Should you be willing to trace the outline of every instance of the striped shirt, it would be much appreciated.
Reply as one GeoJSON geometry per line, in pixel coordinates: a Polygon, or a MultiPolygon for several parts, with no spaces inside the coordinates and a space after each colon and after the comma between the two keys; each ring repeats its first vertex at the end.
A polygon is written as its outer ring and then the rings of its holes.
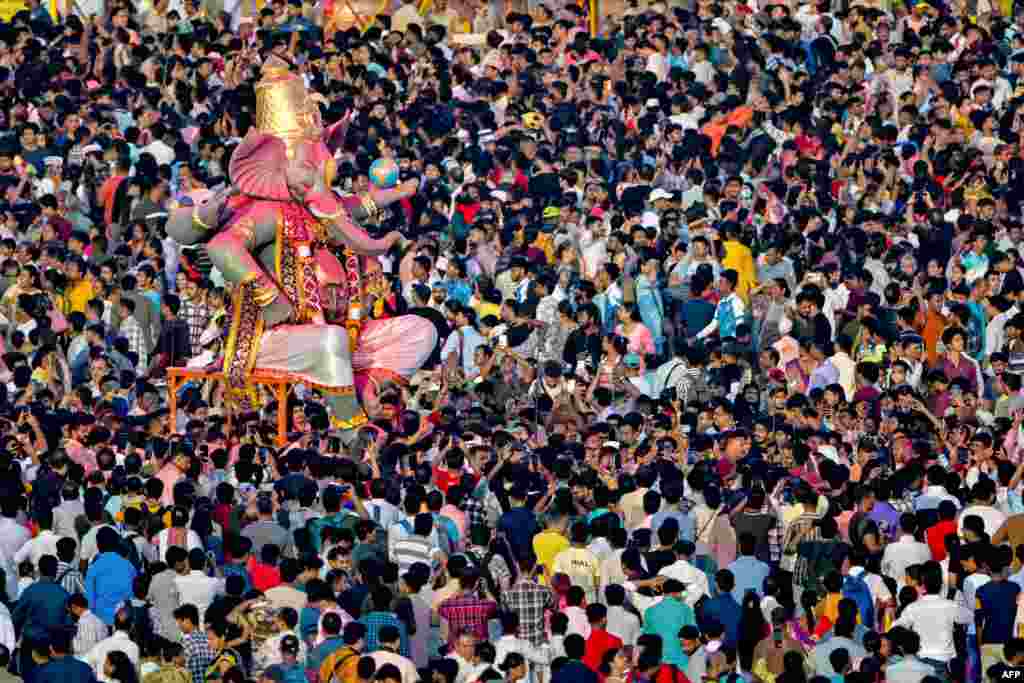
{"type": "Polygon", "coordinates": [[[400,573],[406,572],[416,562],[427,564],[433,569],[439,566],[441,551],[430,542],[429,538],[415,535],[403,538],[392,545],[392,558],[399,566],[400,573]]]}
{"type": "Polygon", "coordinates": [[[63,588],[70,594],[85,592],[83,578],[81,572],[72,564],[60,561],[58,562],[57,579],[63,588]]]}

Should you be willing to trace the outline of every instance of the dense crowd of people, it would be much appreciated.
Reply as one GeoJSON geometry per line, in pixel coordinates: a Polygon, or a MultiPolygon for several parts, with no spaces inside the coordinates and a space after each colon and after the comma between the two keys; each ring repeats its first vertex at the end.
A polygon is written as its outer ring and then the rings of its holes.
{"type": "Polygon", "coordinates": [[[405,0],[371,9],[349,3],[78,0],[53,4],[33,0],[0,29],[0,377],[0,681],[32,683],[923,683],[985,683],[1024,663],[1024,261],[1020,246],[1024,223],[1024,9],[1007,0],[798,0],[526,4],[405,0]],[[172,424],[167,368],[221,365],[235,290],[199,244],[185,247],[166,234],[167,215],[201,191],[230,188],[229,159],[254,124],[255,81],[268,58],[284,60],[317,94],[323,122],[350,121],[336,157],[338,193],[365,191],[374,160],[392,160],[418,191],[363,226],[375,236],[397,229],[404,238],[366,267],[363,308],[371,319],[413,314],[431,321],[440,341],[413,380],[376,383],[363,402],[371,422],[356,430],[332,430],[321,390],[298,383],[288,391],[283,446],[271,396],[250,413],[233,410],[222,382],[191,380],[179,390],[172,424]]]}

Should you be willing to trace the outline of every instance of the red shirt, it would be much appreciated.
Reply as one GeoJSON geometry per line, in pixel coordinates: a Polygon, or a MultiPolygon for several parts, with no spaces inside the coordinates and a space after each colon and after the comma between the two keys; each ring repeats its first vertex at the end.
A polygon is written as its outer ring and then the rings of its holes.
{"type": "MultiPolygon", "coordinates": [[[[464,473],[460,470],[443,469],[438,465],[433,466],[433,479],[436,486],[447,496],[449,489],[460,484],[464,473]]],[[[475,483],[480,478],[473,472],[471,476],[475,483]]]]}
{"type": "Polygon", "coordinates": [[[433,479],[437,487],[447,496],[449,489],[453,486],[457,486],[461,481],[461,472],[448,469],[443,469],[436,464],[433,468],[433,479]]]}
{"type": "Polygon", "coordinates": [[[940,562],[946,558],[947,554],[945,546],[945,539],[948,534],[957,534],[957,524],[955,520],[940,520],[938,523],[928,529],[926,533],[926,541],[931,551],[933,560],[940,562]]]}
{"type": "Polygon", "coordinates": [[[607,651],[611,649],[617,649],[623,647],[623,641],[619,638],[600,628],[592,628],[591,634],[586,643],[584,656],[582,661],[590,669],[597,672],[607,651]]]}
{"type": "Polygon", "coordinates": [[[259,591],[264,592],[282,583],[281,578],[280,571],[275,565],[267,565],[256,561],[254,557],[250,557],[247,567],[252,581],[252,587],[259,591]]]}

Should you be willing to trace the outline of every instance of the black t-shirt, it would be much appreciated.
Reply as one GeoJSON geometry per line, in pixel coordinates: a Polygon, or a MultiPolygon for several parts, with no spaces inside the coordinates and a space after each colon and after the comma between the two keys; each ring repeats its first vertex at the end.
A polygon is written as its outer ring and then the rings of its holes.
{"type": "Polygon", "coordinates": [[[816,342],[820,344],[826,345],[832,340],[832,332],[831,325],[825,315],[819,312],[811,320],[813,331],[813,337],[816,342]]]}
{"type": "Polygon", "coordinates": [[[676,560],[675,553],[669,550],[654,550],[644,555],[650,572],[655,575],[659,573],[663,568],[673,564],[676,560]]]}

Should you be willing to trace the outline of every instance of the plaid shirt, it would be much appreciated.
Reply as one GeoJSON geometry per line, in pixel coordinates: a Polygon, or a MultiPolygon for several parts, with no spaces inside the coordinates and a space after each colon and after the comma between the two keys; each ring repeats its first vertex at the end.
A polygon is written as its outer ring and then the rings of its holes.
{"type": "Polygon", "coordinates": [[[506,591],[501,594],[502,607],[518,614],[520,623],[519,635],[536,647],[542,646],[545,641],[544,619],[545,611],[555,607],[554,595],[550,589],[537,583],[528,577],[523,576],[506,591]]]}
{"type": "Polygon", "coordinates": [[[363,616],[359,621],[366,627],[365,647],[364,654],[369,654],[379,649],[379,633],[381,628],[387,625],[395,626],[399,630],[400,636],[400,654],[405,657],[410,657],[410,645],[406,626],[393,612],[371,611],[363,616]]]}
{"type": "Polygon", "coordinates": [[[194,354],[198,354],[201,350],[200,339],[210,317],[210,311],[208,306],[203,303],[196,303],[190,300],[183,300],[182,313],[182,318],[188,323],[190,338],[190,345],[194,354]]]}
{"type": "MultiPolygon", "coordinates": [[[[805,541],[819,541],[823,540],[820,533],[820,528],[815,524],[822,518],[818,514],[804,512],[793,520],[785,530],[783,548],[785,555],[797,555],[798,544],[805,541]]],[[[797,556],[793,571],[793,579],[794,585],[803,585],[809,571],[807,558],[797,556]]]]}
{"type": "Polygon", "coordinates": [[[467,528],[469,531],[469,538],[465,539],[466,545],[471,544],[473,537],[471,532],[475,529],[479,529],[488,530],[488,525],[486,509],[482,501],[471,495],[462,500],[460,510],[466,514],[467,528]]]}
{"type": "Polygon", "coordinates": [[[445,600],[439,605],[438,612],[439,616],[447,621],[448,627],[449,640],[453,643],[458,635],[466,631],[470,631],[480,640],[489,640],[488,620],[497,614],[497,603],[489,599],[484,599],[472,594],[459,593],[445,600]]]}
{"type": "Polygon", "coordinates": [[[192,677],[193,683],[203,683],[208,668],[215,659],[215,653],[211,648],[205,633],[197,629],[182,637],[182,645],[187,667],[192,677]]]}
{"type": "Polygon", "coordinates": [[[138,356],[137,369],[144,369],[148,367],[148,353],[145,335],[141,326],[133,316],[131,316],[121,321],[119,329],[119,334],[127,340],[130,351],[138,356]]]}

